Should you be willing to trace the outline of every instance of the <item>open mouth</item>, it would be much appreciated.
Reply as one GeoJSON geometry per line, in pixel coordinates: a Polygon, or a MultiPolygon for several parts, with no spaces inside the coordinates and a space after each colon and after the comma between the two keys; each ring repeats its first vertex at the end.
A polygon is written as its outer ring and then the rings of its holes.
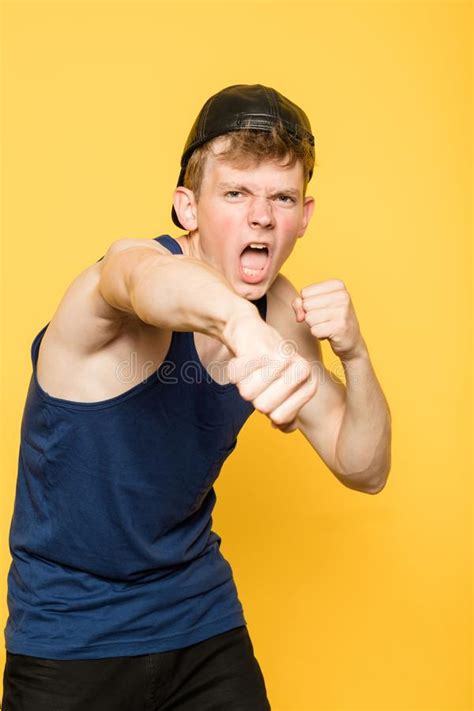
{"type": "Polygon", "coordinates": [[[256,283],[262,280],[266,275],[270,261],[269,249],[266,245],[255,243],[251,243],[243,250],[240,256],[240,268],[242,279],[248,283],[256,283]]]}

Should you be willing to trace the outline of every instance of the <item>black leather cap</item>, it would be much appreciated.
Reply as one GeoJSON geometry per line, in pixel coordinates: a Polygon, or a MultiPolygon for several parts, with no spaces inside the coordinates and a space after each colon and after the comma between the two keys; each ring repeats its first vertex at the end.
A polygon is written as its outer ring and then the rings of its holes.
{"type": "MultiPolygon", "coordinates": [[[[282,121],[292,139],[297,142],[305,138],[314,146],[314,138],[308,118],[302,109],[274,89],[260,84],[250,85],[239,84],[227,87],[210,97],[203,106],[192,127],[184,148],[181,160],[181,167],[177,186],[183,185],[186,166],[193,151],[211,139],[229,132],[244,129],[269,131],[278,120],[282,121]]],[[[173,205],[172,216],[174,224],[183,229],[179,221],[173,205]]]]}

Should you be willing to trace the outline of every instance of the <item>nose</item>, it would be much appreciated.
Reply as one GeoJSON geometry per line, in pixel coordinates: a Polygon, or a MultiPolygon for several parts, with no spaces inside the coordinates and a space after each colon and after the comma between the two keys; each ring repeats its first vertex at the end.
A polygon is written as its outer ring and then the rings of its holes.
{"type": "Polygon", "coordinates": [[[273,226],[274,222],[274,216],[270,200],[263,196],[253,196],[251,200],[248,215],[248,220],[252,227],[261,227],[268,228],[273,226]]]}

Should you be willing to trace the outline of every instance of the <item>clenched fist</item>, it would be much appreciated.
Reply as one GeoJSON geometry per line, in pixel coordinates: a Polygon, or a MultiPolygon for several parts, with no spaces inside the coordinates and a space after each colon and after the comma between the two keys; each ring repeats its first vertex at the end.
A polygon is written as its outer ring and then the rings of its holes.
{"type": "Polygon", "coordinates": [[[292,303],[298,323],[305,321],[310,328],[312,334],[319,339],[328,339],[333,352],[340,358],[349,359],[358,354],[363,347],[363,340],[351,298],[343,282],[334,278],[305,287],[301,292],[301,297],[297,297],[292,303]]]}
{"type": "Polygon", "coordinates": [[[298,412],[316,392],[318,385],[317,376],[313,373],[309,362],[298,354],[294,343],[283,338],[278,331],[260,319],[247,318],[242,320],[235,332],[235,345],[233,349],[237,356],[228,362],[228,376],[231,382],[237,385],[239,392],[244,399],[251,401],[255,409],[267,415],[275,426],[285,433],[293,432],[297,428],[296,419],[298,412]]]}

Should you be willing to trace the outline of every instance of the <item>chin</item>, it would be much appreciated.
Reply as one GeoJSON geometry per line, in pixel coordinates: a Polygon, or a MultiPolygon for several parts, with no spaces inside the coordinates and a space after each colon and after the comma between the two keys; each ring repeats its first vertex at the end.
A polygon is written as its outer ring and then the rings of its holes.
{"type": "Polygon", "coordinates": [[[267,293],[275,277],[274,277],[269,281],[268,277],[258,283],[254,284],[246,283],[240,279],[232,284],[234,291],[241,297],[251,301],[255,301],[263,297],[263,295],[267,293]]]}
{"type": "Polygon", "coordinates": [[[261,298],[268,290],[268,286],[265,282],[265,284],[247,285],[243,285],[239,291],[239,295],[246,299],[250,301],[255,301],[261,298]]]}

